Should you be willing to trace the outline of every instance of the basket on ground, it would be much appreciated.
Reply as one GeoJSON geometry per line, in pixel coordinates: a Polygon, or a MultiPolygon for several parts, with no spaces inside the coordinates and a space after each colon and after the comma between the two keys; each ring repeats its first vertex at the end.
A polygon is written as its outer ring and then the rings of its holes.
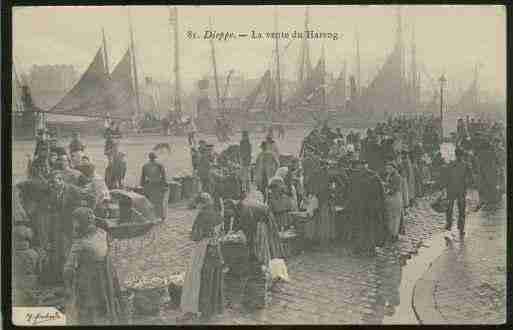
{"type": "Polygon", "coordinates": [[[113,200],[119,204],[119,219],[109,218],[109,219],[98,217],[96,219],[97,226],[103,229],[114,239],[127,239],[142,236],[148,232],[156,224],[160,222],[155,215],[151,203],[143,196],[134,192],[122,190],[111,190],[111,196],[113,200]]]}

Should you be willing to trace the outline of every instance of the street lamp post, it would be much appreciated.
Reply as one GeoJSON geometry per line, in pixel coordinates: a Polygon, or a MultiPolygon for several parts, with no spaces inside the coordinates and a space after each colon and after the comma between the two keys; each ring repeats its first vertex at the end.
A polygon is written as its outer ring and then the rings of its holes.
{"type": "Polygon", "coordinates": [[[439,79],[440,85],[440,123],[441,127],[440,128],[441,141],[443,144],[443,136],[444,138],[443,131],[443,92],[444,86],[447,81],[447,80],[443,74],[442,75],[439,79]]]}

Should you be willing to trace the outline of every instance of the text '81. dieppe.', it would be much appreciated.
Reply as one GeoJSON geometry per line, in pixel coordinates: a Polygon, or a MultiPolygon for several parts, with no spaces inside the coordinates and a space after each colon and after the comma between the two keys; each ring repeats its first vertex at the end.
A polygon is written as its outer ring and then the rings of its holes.
{"type": "Polygon", "coordinates": [[[302,31],[298,31],[294,30],[290,32],[261,32],[254,30],[247,32],[228,32],[212,30],[205,30],[203,34],[201,34],[188,30],[185,35],[189,39],[199,39],[208,40],[227,41],[237,39],[252,39],[254,40],[265,39],[326,39],[336,41],[342,38],[342,33],[334,32],[324,32],[312,30],[302,31]]]}

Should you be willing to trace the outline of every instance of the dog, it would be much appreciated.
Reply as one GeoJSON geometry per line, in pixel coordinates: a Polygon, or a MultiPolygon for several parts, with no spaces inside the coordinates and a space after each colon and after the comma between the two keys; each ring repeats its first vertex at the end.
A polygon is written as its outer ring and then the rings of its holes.
{"type": "Polygon", "coordinates": [[[171,153],[171,145],[168,143],[158,143],[153,149],[153,151],[158,152],[162,150],[166,150],[169,153],[171,153]]]}

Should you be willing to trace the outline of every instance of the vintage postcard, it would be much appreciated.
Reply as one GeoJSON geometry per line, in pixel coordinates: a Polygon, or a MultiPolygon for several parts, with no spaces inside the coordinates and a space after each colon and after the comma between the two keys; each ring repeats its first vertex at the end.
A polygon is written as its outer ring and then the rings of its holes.
{"type": "Polygon", "coordinates": [[[197,324],[237,325],[304,324],[501,324],[506,322],[506,15],[505,6],[378,5],[284,6],[20,6],[12,8],[12,193],[12,315],[2,316],[17,325],[162,325],[197,324]]]}

